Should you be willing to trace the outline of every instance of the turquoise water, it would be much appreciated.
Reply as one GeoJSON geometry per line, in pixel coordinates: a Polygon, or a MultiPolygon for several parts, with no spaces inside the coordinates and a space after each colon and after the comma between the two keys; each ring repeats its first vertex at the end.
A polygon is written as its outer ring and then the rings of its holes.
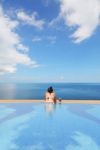
{"type": "Polygon", "coordinates": [[[54,89],[58,98],[67,99],[77,99],[82,100],[80,99],[89,100],[91,99],[100,100],[100,84],[79,83],[29,83],[9,84],[5,84],[1,83],[0,86],[0,99],[44,99],[44,95],[47,90],[47,89],[49,86],[53,86],[54,89]]]}
{"type": "Polygon", "coordinates": [[[26,104],[22,103],[23,104],[0,104],[0,149],[3,150],[100,150],[100,105],[78,104],[59,104],[53,105],[55,104],[35,103],[26,104]]]}

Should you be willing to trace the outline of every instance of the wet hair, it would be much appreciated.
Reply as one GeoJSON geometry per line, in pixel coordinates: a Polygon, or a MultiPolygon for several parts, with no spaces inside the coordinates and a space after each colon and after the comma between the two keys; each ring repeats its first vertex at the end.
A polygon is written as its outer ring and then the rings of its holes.
{"type": "Polygon", "coordinates": [[[53,89],[51,85],[47,90],[49,93],[53,93],[53,89]]]}

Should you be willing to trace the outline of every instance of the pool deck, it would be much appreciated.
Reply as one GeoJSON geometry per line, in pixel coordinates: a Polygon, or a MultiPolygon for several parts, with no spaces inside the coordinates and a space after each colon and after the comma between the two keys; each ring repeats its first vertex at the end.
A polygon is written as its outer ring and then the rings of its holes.
{"type": "MultiPolygon", "coordinates": [[[[62,100],[61,103],[65,103],[74,104],[100,104],[100,100],[62,100]]],[[[43,103],[46,101],[42,100],[2,100],[1,98],[0,103],[41,103],[39,102],[43,103]]],[[[57,102],[58,103],[59,103],[58,99],[57,102]]]]}

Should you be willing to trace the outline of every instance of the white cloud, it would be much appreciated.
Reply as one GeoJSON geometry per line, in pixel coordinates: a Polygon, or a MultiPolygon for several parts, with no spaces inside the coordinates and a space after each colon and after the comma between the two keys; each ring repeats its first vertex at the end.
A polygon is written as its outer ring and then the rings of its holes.
{"type": "Polygon", "coordinates": [[[43,5],[46,7],[50,4],[51,0],[42,0],[43,5]]]}
{"type": "Polygon", "coordinates": [[[36,36],[34,37],[33,37],[32,41],[34,42],[38,42],[42,41],[42,38],[41,38],[37,36],[36,36]]]}
{"type": "Polygon", "coordinates": [[[37,19],[38,16],[37,12],[35,12],[31,15],[30,15],[25,12],[21,10],[17,12],[17,16],[19,20],[23,21],[24,23],[35,27],[39,29],[42,29],[45,23],[44,20],[40,19],[42,20],[37,19]]]}
{"type": "Polygon", "coordinates": [[[56,43],[56,41],[57,37],[55,36],[48,36],[46,37],[48,41],[52,44],[56,43]]]}
{"type": "Polygon", "coordinates": [[[48,42],[52,44],[56,43],[57,37],[56,36],[48,35],[49,36],[45,35],[47,36],[41,36],[43,37],[38,36],[34,36],[32,40],[34,42],[38,42],[45,41],[47,43],[48,42]]]}
{"type": "Polygon", "coordinates": [[[48,23],[48,27],[55,27],[58,22],[59,24],[60,20],[60,16],[58,16],[52,20],[48,23]]]}
{"type": "Polygon", "coordinates": [[[5,73],[14,73],[16,70],[16,66],[17,64],[30,65],[28,66],[32,65],[34,67],[38,66],[36,62],[31,60],[27,54],[23,53],[22,53],[18,50],[22,50],[24,51],[28,50],[28,48],[24,46],[21,42],[20,36],[15,32],[15,30],[18,25],[18,21],[11,20],[8,16],[4,14],[3,8],[0,5],[0,74],[5,73]]]}
{"type": "Polygon", "coordinates": [[[63,81],[64,80],[64,76],[60,76],[60,81],[63,81]]]}
{"type": "Polygon", "coordinates": [[[23,52],[28,52],[29,50],[29,48],[20,43],[18,46],[18,49],[22,51],[23,52]]]}
{"type": "Polygon", "coordinates": [[[70,27],[75,27],[76,30],[75,31],[72,35],[71,37],[75,39],[73,40],[77,43],[78,43],[88,38],[93,34],[96,29],[100,24],[100,0],[60,0],[61,4],[60,11],[60,17],[64,19],[66,25],[70,27]]]}

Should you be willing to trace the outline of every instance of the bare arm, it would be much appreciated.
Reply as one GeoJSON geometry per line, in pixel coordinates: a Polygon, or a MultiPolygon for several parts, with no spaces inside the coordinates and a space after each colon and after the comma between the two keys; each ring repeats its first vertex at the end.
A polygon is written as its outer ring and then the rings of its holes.
{"type": "Polygon", "coordinates": [[[54,92],[54,103],[58,102],[57,101],[56,94],[54,92]]]}

